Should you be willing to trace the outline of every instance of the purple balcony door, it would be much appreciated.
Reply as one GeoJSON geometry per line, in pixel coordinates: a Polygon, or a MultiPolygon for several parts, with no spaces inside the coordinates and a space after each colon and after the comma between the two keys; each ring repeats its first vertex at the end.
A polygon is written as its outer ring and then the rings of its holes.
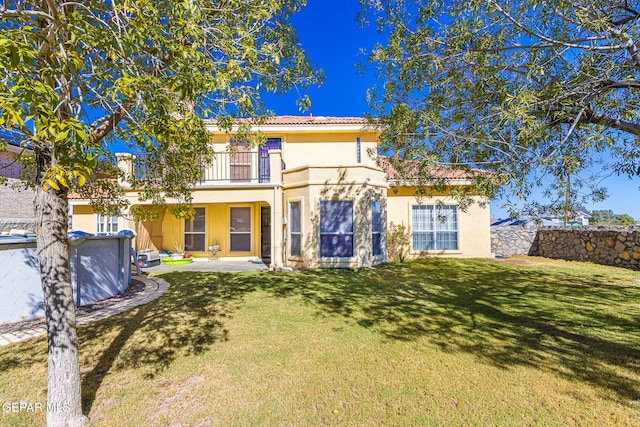
{"type": "Polygon", "coordinates": [[[266,182],[270,182],[270,163],[268,151],[270,150],[281,149],[281,138],[269,138],[264,144],[259,147],[259,182],[262,183],[266,182]]]}

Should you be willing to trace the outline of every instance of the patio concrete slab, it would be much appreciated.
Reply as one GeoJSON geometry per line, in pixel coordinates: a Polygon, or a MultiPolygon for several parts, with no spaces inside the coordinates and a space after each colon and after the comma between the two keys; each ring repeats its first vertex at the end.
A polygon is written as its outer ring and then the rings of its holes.
{"type": "Polygon", "coordinates": [[[223,259],[217,260],[197,259],[192,263],[188,264],[171,266],[162,264],[156,266],[143,268],[142,271],[152,274],[158,274],[168,272],[179,272],[183,271],[204,272],[240,272],[249,271],[270,270],[261,260],[257,259],[246,260],[248,259],[236,260],[223,259]]]}

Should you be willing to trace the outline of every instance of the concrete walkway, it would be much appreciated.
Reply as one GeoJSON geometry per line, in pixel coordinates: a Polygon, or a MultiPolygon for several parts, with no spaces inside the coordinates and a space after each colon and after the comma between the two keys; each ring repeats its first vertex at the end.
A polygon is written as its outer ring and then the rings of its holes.
{"type": "Polygon", "coordinates": [[[218,260],[196,259],[190,264],[171,266],[165,264],[161,264],[151,267],[144,267],[142,271],[156,274],[175,271],[177,272],[184,271],[211,272],[238,272],[249,271],[266,270],[270,269],[259,259],[244,259],[240,260],[231,258],[223,258],[218,260]]]}
{"type": "MultiPolygon", "coordinates": [[[[132,284],[131,288],[144,285],[144,289],[135,292],[127,293],[81,307],[77,308],[77,324],[82,325],[116,315],[152,301],[158,298],[167,291],[169,287],[169,283],[162,279],[157,277],[141,276],[133,276],[134,280],[142,283],[142,285],[132,284]]],[[[46,334],[46,328],[44,319],[28,321],[6,326],[11,327],[11,331],[0,333],[0,346],[3,346],[14,343],[24,341],[46,334]]],[[[0,325],[1,330],[3,325],[0,325]]]]}

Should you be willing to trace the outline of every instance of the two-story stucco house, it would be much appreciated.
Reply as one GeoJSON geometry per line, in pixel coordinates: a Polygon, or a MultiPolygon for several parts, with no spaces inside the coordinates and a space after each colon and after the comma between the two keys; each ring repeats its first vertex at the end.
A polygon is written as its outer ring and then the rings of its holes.
{"type": "MultiPolygon", "coordinates": [[[[204,176],[193,192],[194,218],[187,220],[176,219],[168,209],[156,220],[134,224],[123,218],[112,218],[94,214],[87,201],[73,200],[73,228],[90,232],[114,232],[123,227],[135,228],[138,233],[136,249],[162,249],[173,251],[176,245],[182,246],[195,257],[207,257],[210,246],[220,247],[219,257],[260,258],[273,267],[355,267],[375,265],[387,261],[387,226],[392,222],[405,225],[411,234],[410,257],[433,255],[469,257],[490,257],[489,208],[474,204],[464,213],[446,192],[418,198],[412,179],[400,179],[379,166],[385,164],[369,153],[376,153],[379,133],[369,128],[365,119],[346,117],[277,116],[258,128],[268,137],[266,144],[251,150],[237,147],[230,153],[229,148],[234,133],[222,133],[213,122],[208,125],[216,155],[212,165],[204,170],[204,176]]],[[[134,171],[134,155],[119,154],[119,166],[130,174],[134,171]]],[[[135,188],[128,188],[126,193],[132,205],[138,204],[135,188]]],[[[453,177],[452,185],[469,184],[462,178],[453,177]]]]}

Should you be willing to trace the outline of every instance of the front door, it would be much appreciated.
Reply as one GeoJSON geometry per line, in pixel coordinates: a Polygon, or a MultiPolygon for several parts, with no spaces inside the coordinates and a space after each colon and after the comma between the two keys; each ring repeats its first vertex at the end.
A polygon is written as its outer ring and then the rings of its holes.
{"type": "Polygon", "coordinates": [[[271,263],[271,210],[269,206],[261,206],[261,257],[263,261],[267,265],[271,263]]]}

